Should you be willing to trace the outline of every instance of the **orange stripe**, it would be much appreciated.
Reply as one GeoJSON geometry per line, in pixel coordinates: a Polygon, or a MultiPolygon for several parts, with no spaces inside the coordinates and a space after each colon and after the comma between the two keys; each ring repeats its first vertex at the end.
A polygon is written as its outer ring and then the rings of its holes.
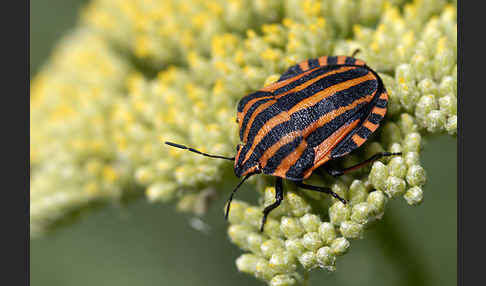
{"type": "Polygon", "coordinates": [[[364,102],[370,102],[374,96],[376,94],[374,93],[372,94],[367,96],[356,100],[350,104],[336,109],[331,112],[327,113],[319,118],[319,119],[315,121],[303,130],[303,133],[302,133],[305,138],[311,133],[318,128],[324,125],[333,120],[333,119],[349,110],[353,109],[354,108],[358,105],[364,102]]]}
{"type": "Polygon", "coordinates": [[[345,56],[338,56],[337,59],[337,64],[340,65],[344,64],[347,57],[345,56]]]}
{"type": "Polygon", "coordinates": [[[288,84],[310,73],[319,68],[319,67],[312,69],[288,79],[282,81],[278,81],[269,85],[266,86],[260,89],[260,91],[267,91],[272,92],[279,88],[288,84]]]}
{"type": "Polygon", "coordinates": [[[299,131],[295,131],[289,133],[284,136],[277,142],[267,149],[259,159],[260,165],[264,168],[268,162],[268,158],[269,160],[278,150],[280,148],[296,139],[296,137],[300,136],[301,132],[299,131]]]}
{"type": "Polygon", "coordinates": [[[359,120],[359,118],[351,123],[342,126],[331,135],[318,145],[319,146],[314,147],[315,155],[314,164],[316,164],[332,150],[340,141],[339,139],[343,138],[346,135],[358,124],[359,120]]]}
{"type": "Polygon", "coordinates": [[[259,106],[258,107],[253,113],[250,118],[246,126],[244,134],[243,142],[246,143],[249,131],[251,128],[253,122],[257,115],[261,113],[263,110],[272,105],[276,103],[276,101],[275,100],[271,100],[259,106]]]}
{"type": "Polygon", "coordinates": [[[264,99],[273,98],[273,96],[265,96],[263,97],[255,98],[247,102],[247,103],[244,108],[242,112],[243,117],[244,117],[253,104],[260,100],[264,99]]]}
{"type": "MultiPolygon", "coordinates": [[[[316,68],[309,70],[306,71],[300,74],[293,77],[287,79],[283,81],[279,81],[266,86],[260,89],[260,91],[272,92],[294,81],[299,79],[304,76],[309,74],[318,69],[322,67],[316,67],[316,68]]],[[[341,71],[346,71],[352,69],[352,67],[347,67],[347,69],[341,69],[332,71],[318,77],[320,77],[320,78],[337,73],[341,71]]],[[[323,57],[319,58],[319,64],[322,65],[327,65],[327,57],[323,57]],[[320,59],[325,58],[325,63],[321,63],[323,60],[320,59]]],[[[281,97],[287,94],[293,90],[291,90],[287,92],[279,95],[277,98],[281,97]]]]}
{"type": "Polygon", "coordinates": [[[352,137],[352,139],[357,146],[360,146],[367,140],[363,138],[356,134],[355,133],[352,137]]]}
{"type": "Polygon", "coordinates": [[[327,77],[328,76],[342,72],[349,71],[347,70],[357,69],[354,67],[342,67],[342,68],[335,70],[329,72],[319,76],[307,81],[300,85],[294,88],[283,93],[279,94],[274,99],[278,99],[288,94],[303,90],[304,89],[323,78],[327,77]]]}
{"type": "Polygon", "coordinates": [[[304,71],[308,70],[309,69],[308,60],[306,60],[300,63],[299,64],[300,68],[304,71]]]}
{"type": "Polygon", "coordinates": [[[388,96],[386,92],[383,92],[380,96],[379,98],[381,99],[388,100],[388,96]]]}
{"type": "Polygon", "coordinates": [[[374,75],[370,73],[359,78],[354,79],[343,82],[332,86],[314,94],[313,96],[301,101],[289,110],[289,115],[290,115],[298,111],[314,105],[324,99],[340,91],[345,90],[351,87],[359,84],[366,81],[376,79],[374,75]]]}
{"type": "Polygon", "coordinates": [[[375,124],[367,120],[363,123],[363,126],[367,128],[372,132],[373,132],[380,126],[377,124],[375,124]]]}
{"type": "Polygon", "coordinates": [[[312,173],[312,171],[320,166],[326,162],[330,159],[329,153],[353,128],[355,128],[359,121],[359,118],[351,123],[342,126],[331,135],[318,145],[319,146],[314,147],[315,155],[314,163],[312,167],[304,173],[304,178],[308,178],[312,173]]]}
{"type": "Polygon", "coordinates": [[[307,142],[304,140],[302,140],[298,147],[291,153],[284,158],[280,163],[279,165],[273,173],[273,175],[285,178],[285,175],[291,166],[294,165],[297,160],[301,157],[302,153],[306,150],[307,146],[307,142]]]}
{"type": "Polygon", "coordinates": [[[385,116],[387,109],[385,108],[375,107],[372,109],[372,113],[374,113],[382,116],[383,117],[385,116]]]}
{"type": "Polygon", "coordinates": [[[243,117],[243,113],[241,112],[237,112],[237,117],[239,128],[240,130],[242,126],[243,117]]]}
{"type": "Polygon", "coordinates": [[[327,56],[322,56],[318,58],[319,65],[322,66],[326,66],[327,64],[327,56]]]}
{"type": "Polygon", "coordinates": [[[253,166],[243,173],[242,174],[241,176],[246,176],[247,174],[257,172],[258,168],[259,168],[258,164],[257,164],[253,166]]]}
{"type": "Polygon", "coordinates": [[[365,62],[361,60],[358,59],[357,58],[354,64],[354,65],[358,65],[363,66],[365,65],[365,62]]]}
{"type": "Polygon", "coordinates": [[[234,168],[236,168],[239,158],[242,148],[240,144],[238,144],[237,147],[237,151],[235,157],[234,164],[234,168]]]}
{"type": "Polygon", "coordinates": [[[267,133],[271,131],[274,127],[283,122],[290,120],[290,118],[286,112],[282,112],[277,115],[269,120],[262,128],[260,128],[257,134],[254,139],[253,144],[247,153],[244,160],[242,164],[243,164],[248,160],[255,148],[258,144],[264,137],[267,133]]]}

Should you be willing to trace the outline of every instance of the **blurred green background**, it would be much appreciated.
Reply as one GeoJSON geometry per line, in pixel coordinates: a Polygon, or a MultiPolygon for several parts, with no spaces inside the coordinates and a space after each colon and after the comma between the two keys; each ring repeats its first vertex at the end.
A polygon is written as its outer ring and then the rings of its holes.
{"type": "MultiPolygon", "coordinates": [[[[238,272],[234,261],[242,252],[228,240],[222,210],[225,198],[219,199],[203,220],[211,227],[208,234],[195,230],[190,224],[191,216],[176,212],[172,204],[149,204],[142,198],[125,206],[113,205],[84,214],[75,224],[64,227],[30,243],[31,285],[117,285],[264,285],[251,276],[238,272]]],[[[310,285],[456,285],[457,275],[457,210],[456,203],[457,181],[456,140],[446,136],[429,138],[422,158],[428,175],[428,182],[424,189],[424,203],[417,207],[409,207],[403,199],[396,199],[389,204],[384,219],[367,232],[365,239],[352,242],[350,252],[337,260],[337,271],[333,273],[317,270],[310,272],[310,285]]],[[[79,8],[88,1],[74,0],[31,0],[30,33],[31,78],[46,60],[59,38],[75,25],[79,8]]],[[[251,199],[252,193],[240,194],[240,198],[251,199]]]]}

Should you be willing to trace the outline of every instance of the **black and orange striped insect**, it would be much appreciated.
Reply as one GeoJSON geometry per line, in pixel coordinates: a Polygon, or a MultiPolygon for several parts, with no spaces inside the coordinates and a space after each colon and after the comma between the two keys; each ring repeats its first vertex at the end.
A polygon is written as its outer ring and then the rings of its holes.
{"type": "Polygon", "coordinates": [[[378,74],[366,65],[364,61],[354,58],[355,52],[352,57],[342,56],[324,56],[314,59],[309,59],[289,68],[276,82],[242,98],[238,104],[237,120],[242,144],[237,145],[235,158],[207,154],[185,146],[169,142],[164,142],[171,146],[188,150],[206,156],[234,161],[234,170],[237,177],[244,177],[232,192],[227,203],[225,218],[227,218],[233,196],[243,182],[253,175],[261,173],[276,177],[275,188],[276,192],[275,202],[264,209],[261,227],[262,232],[269,213],[283,201],[283,186],[282,179],[293,181],[301,188],[329,194],[346,204],[345,200],[328,188],[304,184],[303,181],[310,177],[314,170],[321,166],[332,176],[339,176],[385,156],[400,155],[400,153],[385,152],[376,154],[363,162],[341,170],[332,169],[324,164],[331,160],[344,156],[361,146],[378,127],[380,122],[386,114],[388,97],[384,84],[378,74]]]}

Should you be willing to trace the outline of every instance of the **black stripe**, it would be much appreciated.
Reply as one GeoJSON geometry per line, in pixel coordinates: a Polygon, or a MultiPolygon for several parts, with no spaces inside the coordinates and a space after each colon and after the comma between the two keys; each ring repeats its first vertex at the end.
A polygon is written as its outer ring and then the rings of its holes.
{"type": "Polygon", "coordinates": [[[328,66],[324,66],[324,67],[317,69],[306,75],[289,83],[286,85],[279,88],[273,92],[274,96],[288,91],[306,82],[307,81],[312,79],[316,77],[331,71],[336,70],[341,68],[341,66],[334,66],[330,67],[328,66]]]}
{"type": "MultiPolygon", "coordinates": [[[[312,106],[298,111],[291,116],[299,118],[304,118],[310,114],[313,116],[319,117],[339,107],[346,106],[352,103],[356,100],[369,95],[376,91],[377,85],[376,80],[369,80],[360,83],[347,89],[339,91],[332,95],[328,97],[323,99],[314,105],[312,106]]],[[[298,102],[294,104],[292,101],[286,102],[285,101],[281,103],[279,99],[277,102],[278,106],[281,110],[289,110],[297,104],[298,102]]]]}
{"type": "MultiPolygon", "coordinates": [[[[359,126],[361,127],[355,132],[350,132],[345,139],[341,142],[332,150],[331,155],[332,158],[337,158],[347,154],[354,150],[358,147],[352,138],[352,137],[356,132],[362,138],[366,139],[370,136],[372,132],[367,128],[363,126],[359,126]],[[361,130],[365,128],[367,130],[361,130]]],[[[366,120],[378,125],[383,117],[381,115],[370,113],[372,109],[376,104],[379,99],[381,92],[377,92],[377,95],[369,105],[364,108],[361,112],[364,114],[369,114],[366,120]]]]}
{"type": "MultiPolygon", "coordinates": [[[[327,72],[341,68],[340,66],[335,66],[331,67],[325,66],[321,69],[319,69],[297,80],[290,83],[289,84],[278,89],[273,93],[275,95],[285,92],[296,87],[297,86],[302,84],[311,79],[321,75],[327,72]]],[[[255,98],[268,96],[272,95],[271,92],[263,91],[257,91],[242,98],[239,103],[237,108],[238,112],[242,112],[244,108],[248,102],[255,98]]],[[[297,75],[303,72],[300,68],[299,65],[295,65],[288,70],[285,74],[289,73],[293,73],[293,75],[288,77],[289,78],[297,75]]],[[[281,82],[281,79],[277,80],[281,82]]],[[[318,64],[318,60],[316,59],[316,60],[318,64]]]]}
{"type": "Polygon", "coordinates": [[[237,110],[238,112],[242,112],[247,103],[253,99],[260,97],[271,96],[272,94],[273,93],[262,91],[257,91],[248,95],[247,95],[240,100],[238,106],[237,110]]]}
{"type": "Polygon", "coordinates": [[[319,67],[319,62],[317,58],[315,59],[309,59],[308,61],[309,69],[311,69],[319,67]]]}
{"type": "Polygon", "coordinates": [[[318,128],[308,135],[306,139],[309,147],[316,147],[337,130],[344,125],[358,119],[366,118],[366,104],[361,104],[353,109],[349,110],[338,116],[331,121],[318,128]]]}
{"type": "MultiPolygon", "coordinates": [[[[246,157],[247,153],[251,147],[253,140],[261,126],[257,120],[267,121],[281,112],[275,104],[268,108],[259,115],[257,117],[250,128],[249,134],[247,139],[247,143],[242,149],[240,153],[240,157],[246,157]]],[[[280,137],[269,137],[267,134],[257,146],[256,146],[247,163],[253,160],[256,160],[261,157],[264,151],[272,145],[277,142],[280,137]],[[264,141],[269,144],[263,144],[264,141]]],[[[290,120],[283,123],[290,124],[290,120]]],[[[274,130],[272,129],[269,133],[270,133],[274,130]]],[[[278,124],[274,129],[278,127],[278,124]]]]}
{"type": "Polygon", "coordinates": [[[331,151],[331,158],[336,158],[348,153],[354,150],[359,147],[355,143],[351,138],[352,134],[354,133],[350,133],[338,146],[331,151]]]}
{"type": "Polygon", "coordinates": [[[286,177],[287,179],[299,181],[303,179],[305,171],[313,166],[314,163],[315,153],[313,148],[306,148],[306,149],[299,158],[289,169],[286,173],[286,177]]]}
{"type": "MultiPolygon", "coordinates": [[[[240,167],[242,173],[247,170],[251,168],[255,165],[259,163],[258,160],[258,159],[261,155],[257,157],[253,156],[248,159],[244,165],[240,167]]],[[[243,156],[241,156],[241,161],[240,165],[243,162],[245,157],[243,156]]]]}
{"type": "Polygon", "coordinates": [[[243,140],[243,136],[248,123],[252,115],[259,106],[269,101],[273,100],[272,98],[269,98],[265,99],[259,100],[254,103],[253,104],[244,115],[244,117],[240,130],[240,139],[243,140]]]}
{"type": "Polygon", "coordinates": [[[387,105],[387,100],[383,99],[378,99],[376,103],[376,106],[381,108],[385,108],[387,105]]]}
{"type": "Polygon", "coordinates": [[[268,96],[272,95],[272,93],[267,91],[259,91],[261,90],[254,92],[249,94],[242,98],[238,104],[238,112],[242,112],[245,107],[245,105],[251,100],[260,97],[268,96]]]}
{"type": "Polygon", "coordinates": [[[317,93],[337,84],[342,83],[346,81],[351,80],[362,77],[368,74],[368,70],[360,68],[356,68],[344,72],[330,75],[323,78],[319,80],[302,90],[288,94],[278,99],[279,107],[283,110],[290,110],[294,106],[300,102],[305,99],[313,96],[317,93]]]}
{"type": "Polygon", "coordinates": [[[259,163],[256,161],[247,162],[243,167],[241,164],[243,160],[245,159],[240,156],[238,159],[238,161],[235,168],[234,167],[235,174],[237,177],[241,177],[241,175],[247,171],[251,168],[252,168],[259,163]]]}
{"type": "Polygon", "coordinates": [[[351,57],[346,57],[345,62],[345,64],[351,65],[355,64],[356,59],[351,57]]]}
{"type": "Polygon", "coordinates": [[[361,126],[356,133],[359,136],[364,139],[366,139],[372,134],[371,130],[370,130],[366,127],[365,126],[361,126]]]}
{"type": "Polygon", "coordinates": [[[284,158],[285,158],[290,154],[295,151],[295,150],[303,140],[303,137],[299,136],[300,137],[297,137],[291,142],[285,145],[281,146],[273,156],[269,158],[266,165],[263,169],[263,173],[270,174],[274,172],[284,158]]]}
{"type": "Polygon", "coordinates": [[[329,56],[327,59],[327,64],[330,65],[336,65],[337,63],[337,56],[329,56]]]}
{"type": "Polygon", "coordinates": [[[298,64],[293,66],[292,66],[286,71],[285,71],[279,79],[278,81],[282,81],[297,75],[303,72],[303,71],[298,64]]]}
{"type": "Polygon", "coordinates": [[[368,121],[369,121],[374,124],[378,124],[382,119],[383,118],[382,116],[378,114],[373,113],[369,115],[368,121]]]}

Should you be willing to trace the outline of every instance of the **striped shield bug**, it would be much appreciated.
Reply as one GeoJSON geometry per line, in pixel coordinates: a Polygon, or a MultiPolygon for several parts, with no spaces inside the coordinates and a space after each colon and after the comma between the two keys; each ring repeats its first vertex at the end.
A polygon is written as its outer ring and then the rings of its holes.
{"type": "Polygon", "coordinates": [[[253,175],[261,173],[275,177],[275,202],[264,208],[261,228],[262,232],[269,213],[281,204],[283,197],[283,179],[292,181],[300,188],[329,194],[345,204],[345,200],[329,188],[304,184],[304,180],[308,179],[315,169],[321,166],[332,176],[339,176],[361,167],[382,157],[402,154],[387,152],[379,153],[360,163],[344,169],[333,169],[325,164],[331,160],[344,156],[361,146],[378,127],[387,110],[388,95],[382,80],[376,72],[366,65],[364,61],[354,58],[355,53],[351,56],[322,56],[318,58],[306,60],[289,68],[277,81],[253,93],[247,95],[240,100],[237,109],[237,122],[239,126],[239,134],[242,144],[237,144],[235,157],[226,157],[207,154],[186,146],[170,142],[164,142],[171,146],[191,151],[207,157],[224,159],[234,161],[234,169],[236,176],[243,178],[231,193],[227,203],[225,217],[227,219],[233,196],[244,181],[253,175]]]}

